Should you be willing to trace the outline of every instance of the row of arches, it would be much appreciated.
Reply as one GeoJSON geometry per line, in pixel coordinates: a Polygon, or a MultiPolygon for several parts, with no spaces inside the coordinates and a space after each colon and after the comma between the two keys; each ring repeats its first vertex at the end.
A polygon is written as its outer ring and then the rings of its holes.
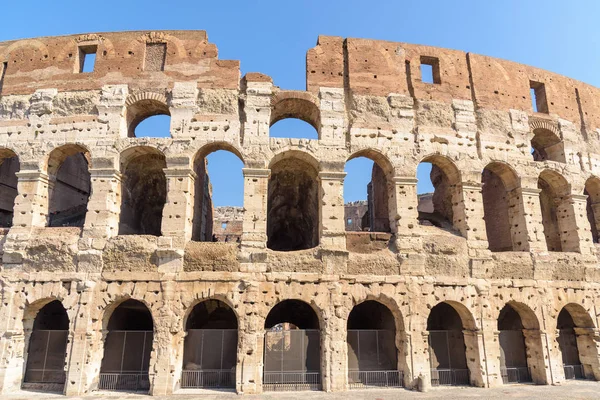
{"type": "MultiPolygon", "coordinates": [[[[263,390],[321,390],[323,322],[311,304],[291,298],[275,304],[265,318],[265,334],[262,347],[264,359],[262,375],[263,390]]],[[[377,386],[401,387],[411,380],[409,373],[410,358],[402,316],[377,299],[368,299],[352,307],[346,322],[347,380],[349,389],[377,386]]],[[[238,347],[238,317],[234,309],[221,300],[211,298],[197,303],[186,313],[181,376],[176,378],[181,388],[235,388],[238,347]]],[[[140,300],[128,299],[115,306],[105,325],[103,352],[97,387],[104,390],[148,391],[151,380],[149,371],[154,343],[155,326],[151,311],[140,300]]],[[[432,385],[483,385],[480,365],[481,359],[475,319],[465,306],[455,301],[443,301],[432,307],[427,318],[426,332],[430,367],[430,377],[432,385]]],[[[503,383],[533,382],[548,385],[540,325],[533,311],[523,303],[509,301],[499,312],[496,331],[501,377],[503,383]]],[[[69,317],[61,302],[54,300],[46,303],[35,315],[29,336],[23,386],[45,384],[57,388],[65,384],[65,364],[69,326],[69,317]]],[[[576,333],[576,329],[594,329],[594,323],[581,305],[569,303],[558,313],[556,345],[560,351],[566,379],[595,379],[599,370],[586,352],[591,344],[595,352],[592,337],[576,333]]],[[[494,349],[487,348],[488,357],[493,357],[494,349]]]]}

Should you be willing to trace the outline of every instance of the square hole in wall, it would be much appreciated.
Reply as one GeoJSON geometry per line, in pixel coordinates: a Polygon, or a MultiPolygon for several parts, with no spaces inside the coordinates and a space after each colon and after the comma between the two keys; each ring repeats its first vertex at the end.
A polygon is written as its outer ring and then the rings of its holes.
{"type": "Polygon", "coordinates": [[[92,45],[88,46],[79,46],[79,73],[89,73],[94,71],[96,59],[97,45],[92,45]]]}
{"type": "Polygon", "coordinates": [[[439,59],[435,57],[421,56],[420,60],[421,78],[422,82],[432,84],[440,84],[441,82],[439,59]]]}
{"type": "Polygon", "coordinates": [[[530,91],[532,104],[532,108],[534,112],[545,113],[549,112],[546,93],[545,84],[540,82],[534,81],[530,81],[530,91]]]}

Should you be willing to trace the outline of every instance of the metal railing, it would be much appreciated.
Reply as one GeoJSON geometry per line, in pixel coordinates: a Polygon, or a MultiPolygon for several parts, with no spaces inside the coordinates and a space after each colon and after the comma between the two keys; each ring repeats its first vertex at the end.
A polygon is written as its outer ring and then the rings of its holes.
{"type": "Polygon", "coordinates": [[[49,368],[39,369],[27,368],[26,372],[25,383],[64,383],[66,379],[66,372],[62,369],[47,369],[49,368]]]}
{"type": "Polygon", "coordinates": [[[565,379],[585,379],[585,373],[584,375],[583,365],[579,364],[577,365],[564,365],[564,369],[565,379]]]}
{"type": "Polygon", "coordinates": [[[99,385],[99,389],[103,390],[120,391],[148,391],[150,387],[149,373],[100,373],[99,385]]]}
{"type": "Polygon", "coordinates": [[[313,390],[321,390],[321,376],[320,372],[311,372],[300,371],[296,372],[264,372],[263,381],[263,391],[290,391],[313,390]]]}
{"type": "Polygon", "coordinates": [[[211,370],[183,370],[182,375],[181,388],[235,388],[235,369],[222,370],[218,369],[211,370]]]}
{"type": "Polygon", "coordinates": [[[367,371],[350,370],[348,375],[349,381],[349,389],[356,389],[376,387],[404,387],[403,378],[403,372],[395,370],[367,371]]]}
{"type": "Polygon", "coordinates": [[[530,371],[528,367],[501,367],[501,373],[502,379],[504,384],[513,383],[532,382],[532,379],[530,371]]]}
{"type": "Polygon", "coordinates": [[[431,369],[431,386],[444,386],[465,385],[470,385],[469,370],[467,369],[431,369]]]}

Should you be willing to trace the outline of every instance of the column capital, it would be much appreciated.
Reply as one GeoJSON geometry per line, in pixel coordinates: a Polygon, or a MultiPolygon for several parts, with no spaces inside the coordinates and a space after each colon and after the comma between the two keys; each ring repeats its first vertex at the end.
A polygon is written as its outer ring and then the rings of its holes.
{"type": "Polygon", "coordinates": [[[91,177],[94,178],[105,178],[116,179],[121,180],[122,176],[121,172],[117,169],[113,168],[90,168],[89,171],[91,177]]]}
{"type": "Polygon", "coordinates": [[[249,178],[269,178],[270,176],[271,170],[267,168],[242,168],[242,170],[244,177],[249,178]]]}
{"type": "Polygon", "coordinates": [[[47,173],[37,170],[26,170],[20,171],[15,173],[19,181],[25,182],[30,181],[41,181],[47,183],[49,182],[49,177],[47,173]]]}
{"type": "Polygon", "coordinates": [[[532,188],[522,187],[521,188],[522,195],[537,196],[541,193],[541,189],[536,188],[532,188]]]}
{"type": "Polygon", "coordinates": [[[197,174],[190,168],[164,168],[163,171],[164,172],[166,177],[169,178],[190,178],[195,179],[197,178],[197,174]]]}
{"type": "Polygon", "coordinates": [[[588,196],[586,195],[575,194],[571,194],[567,196],[573,203],[583,203],[587,204],[587,200],[588,196]]]}
{"type": "Polygon", "coordinates": [[[416,186],[418,182],[418,179],[412,176],[393,176],[391,180],[394,184],[399,185],[416,186]]]}
{"type": "Polygon", "coordinates": [[[343,181],[345,178],[347,174],[346,172],[332,171],[320,171],[318,175],[318,177],[322,180],[334,180],[343,181]]]}
{"type": "Polygon", "coordinates": [[[462,189],[465,190],[473,191],[477,191],[481,192],[482,190],[482,185],[481,183],[469,182],[463,182],[462,185],[462,189]]]}

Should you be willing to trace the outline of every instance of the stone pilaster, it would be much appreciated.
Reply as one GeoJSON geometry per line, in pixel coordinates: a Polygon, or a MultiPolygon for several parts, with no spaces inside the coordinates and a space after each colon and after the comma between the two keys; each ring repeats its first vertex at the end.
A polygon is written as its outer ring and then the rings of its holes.
{"type": "Polygon", "coordinates": [[[243,231],[241,239],[241,250],[244,255],[248,257],[252,254],[265,253],[267,238],[267,210],[268,188],[270,173],[270,169],[252,168],[243,168],[244,182],[244,202],[243,231]]]}
{"type": "Polygon", "coordinates": [[[561,231],[561,239],[563,243],[563,251],[578,251],[585,255],[595,254],[595,249],[589,221],[587,217],[587,195],[578,195],[572,194],[558,206],[557,213],[559,217],[559,227],[561,231]],[[572,219],[568,217],[572,214],[572,219]]]}
{"type": "Polygon", "coordinates": [[[190,241],[192,234],[192,226],[194,206],[194,182],[196,178],[196,174],[192,169],[186,168],[166,168],[164,171],[167,182],[167,191],[166,202],[163,211],[162,223],[161,228],[163,236],[172,237],[177,240],[176,246],[183,247],[186,241],[190,241]]]}
{"type": "Polygon", "coordinates": [[[236,389],[239,394],[253,394],[262,392],[262,377],[264,350],[264,320],[260,318],[258,312],[261,294],[258,286],[255,282],[246,286],[246,290],[243,296],[243,313],[240,313],[238,336],[238,352],[236,374],[236,389]]]}
{"type": "Polygon", "coordinates": [[[128,94],[129,94],[128,85],[106,85],[102,87],[100,101],[97,106],[98,112],[98,122],[107,125],[107,134],[123,138],[128,136],[128,132],[125,117],[125,104],[128,94]]]}
{"type": "Polygon", "coordinates": [[[529,245],[529,250],[532,252],[546,252],[547,249],[542,222],[542,217],[540,199],[541,190],[536,187],[527,187],[523,186],[521,190],[523,198],[523,201],[522,199],[527,231],[527,238],[529,245]]]}
{"type": "MultiPolygon", "coordinates": [[[[18,328],[16,324],[21,322],[11,317],[15,311],[13,307],[2,306],[0,309],[0,395],[9,393],[18,390],[20,387],[23,373],[24,347],[24,336],[22,330],[18,328]]],[[[7,296],[3,299],[7,304],[11,305],[15,304],[15,293],[14,289],[3,281],[0,281],[2,285],[2,291],[7,296]]]]}
{"type": "Polygon", "coordinates": [[[90,177],[92,189],[88,202],[84,228],[82,237],[87,238],[102,238],[107,239],[118,235],[119,221],[121,202],[121,175],[118,170],[110,168],[90,168],[90,177]]]}
{"type": "Polygon", "coordinates": [[[529,368],[533,382],[537,384],[553,384],[553,379],[550,362],[551,355],[550,355],[546,340],[546,333],[541,331],[538,329],[523,329],[523,334],[525,343],[527,359],[527,364],[529,368]]]}
{"type": "Polygon", "coordinates": [[[319,92],[321,125],[320,123],[320,139],[322,143],[335,146],[342,146],[345,142],[345,137],[347,126],[345,114],[345,97],[343,88],[325,88],[321,87],[319,92]]]}
{"type": "Polygon", "coordinates": [[[467,364],[470,374],[470,382],[472,386],[480,387],[484,387],[488,386],[487,377],[485,371],[485,352],[483,340],[483,334],[481,330],[463,330],[463,335],[465,346],[465,353],[467,364]]]}
{"type": "Polygon", "coordinates": [[[595,328],[581,328],[575,327],[574,330],[576,335],[577,345],[579,353],[580,362],[584,367],[584,373],[586,378],[589,379],[600,380],[600,337],[599,330],[595,328]]]}
{"type": "Polygon", "coordinates": [[[346,245],[344,211],[343,189],[346,172],[328,171],[319,171],[320,191],[319,197],[321,206],[320,215],[320,244],[325,249],[346,251],[346,245]]]}
{"type": "MultiPolygon", "coordinates": [[[[461,186],[461,194],[457,197],[462,198],[462,208],[458,205],[453,208],[455,225],[460,229],[463,236],[468,240],[471,247],[479,249],[488,249],[487,236],[484,215],[482,191],[481,184],[468,183],[463,182],[461,186]]],[[[453,204],[459,204],[458,202],[453,204]]]]}
{"type": "Polygon", "coordinates": [[[244,146],[251,145],[264,145],[269,143],[269,133],[271,109],[271,95],[273,86],[271,82],[256,82],[250,81],[246,83],[246,96],[244,104],[244,110],[245,120],[243,124],[243,134],[242,141],[244,146]]]}
{"type": "Polygon", "coordinates": [[[417,179],[411,176],[394,176],[392,179],[392,189],[390,193],[389,207],[390,227],[392,232],[396,238],[396,247],[400,253],[414,253],[422,251],[422,243],[418,233],[418,208],[417,179]]]}

